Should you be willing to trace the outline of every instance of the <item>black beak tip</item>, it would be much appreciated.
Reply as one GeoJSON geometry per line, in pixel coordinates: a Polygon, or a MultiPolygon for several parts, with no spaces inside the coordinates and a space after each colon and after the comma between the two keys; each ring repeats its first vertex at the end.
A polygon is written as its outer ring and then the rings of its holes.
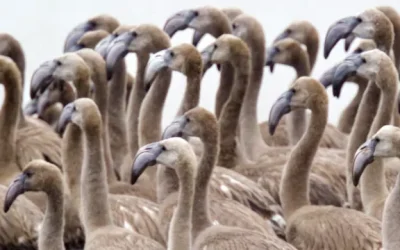
{"type": "Polygon", "coordinates": [[[327,59],[328,58],[330,53],[330,48],[329,50],[326,46],[324,49],[324,59],[327,59]]]}
{"type": "Polygon", "coordinates": [[[138,176],[134,174],[131,175],[131,180],[130,181],[131,185],[133,185],[137,182],[138,178],[138,176]]]}
{"type": "Polygon", "coordinates": [[[398,113],[400,113],[400,93],[399,92],[398,96],[399,94],[397,104],[398,113]]]}
{"type": "Polygon", "coordinates": [[[330,86],[331,84],[328,80],[324,79],[320,79],[321,84],[326,88],[330,86]]]}
{"type": "Polygon", "coordinates": [[[144,87],[145,89],[146,94],[150,89],[151,87],[151,83],[146,83],[144,87]]]}
{"type": "Polygon", "coordinates": [[[107,67],[107,74],[106,72],[107,76],[107,81],[110,81],[112,79],[113,75],[113,70],[112,69],[108,69],[107,67]]]}
{"type": "Polygon", "coordinates": [[[57,126],[56,131],[60,136],[62,136],[64,131],[64,128],[60,127],[62,126],[57,126]]]}
{"type": "Polygon", "coordinates": [[[344,48],[345,52],[349,52],[348,51],[351,45],[351,43],[345,42],[344,48]]]}
{"type": "Polygon", "coordinates": [[[35,98],[35,93],[31,88],[30,93],[30,98],[33,99],[35,98]]]}
{"type": "Polygon", "coordinates": [[[340,87],[333,87],[332,89],[333,95],[334,97],[339,98],[340,96],[341,91],[340,87]]]}
{"type": "Polygon", "coordinates": [[[269,126],[269,133],[272,137],[274,135],[277,125],[278,124],[270,123],[269,126]]]}
{"type": "Polygon", "coordinates": [[[8,201],[5,201],[4,203],[3,210],[6,214],[9,210],[10,208],[10,205],[8,201]]]}
{"type": "Polygon", "coordinates": [[[354,186],[358,186],[360,178],[360,176],[353,173],[352,179],[353,183],[354,186]]]}
{"type": "Polygon", "coordinates": [[[270,60],[269,59],[266,63],[266,66],[269,67],[271,73],[273,73],[274,69],[274,62],[270,60]]]}

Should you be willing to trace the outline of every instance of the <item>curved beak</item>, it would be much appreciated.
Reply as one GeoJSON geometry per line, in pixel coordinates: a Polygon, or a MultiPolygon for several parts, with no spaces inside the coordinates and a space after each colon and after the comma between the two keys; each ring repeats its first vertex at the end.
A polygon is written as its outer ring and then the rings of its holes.
{"type": "MultiPolygon", "coordinates": [[[[207,71],[211,68],[213,64],[212,62],[207,60],[206,62],[203,58],[203,61],[203,65],[202,76],[204,76],[207,71]],[[206,64],[204,64],[204,63],[208,63],[206,64]]],[[[218,63],[217,66],[218,68],[218,63]]]]}
{"type": "Polygon", "coordinates": [[[268,66],[270,68],[270,72],[273,73],[275,63],[274,60],[275,55],[279,53],[279,51],[275,46],[271,47],[273,48],[267,49],[266,54],[266,62],[265,66],[268,66]]]}
{"type": "Polygon", "coordinates": [[[337,64],[324,73],[319,80],[320,80],[321,84],[326,88],[327,88],[332,85],[332,80],[333,82],[334,75],[339,65],[340,64],[337,64]]]}
{"type": "Polygon", "coordinates": [[[22,173],[21,174],[20,173],[9,186],[5,197],[4,206],[3,210],[7,213],[11,206],[18,196],[24,193],[25,191],[25,181],[27,177],[26,174],[22,173]]]}
{"type": "Polygon", "coordinates": [[[400,112],[400,91],[398,94],[398,99],[397,104],[399,114],[400,112]]]}
{"type": "Polygon", "coordinates": [[[339,40],[343,38],[347,38],[357,26],[357,25],[361,23],[361,19],[357,17],[353,16],[349,17],[348,17],[341,19],[329,27],[327,34],[325,38],[324,49],[324,58],[326,59],[329,55],[334,46],[336,45],[339,40]]]}
{"type": "Polygon", "coordinates": [[[140,149],[135,158],[132,166],[131,179],[131,184],[135,184],[138,179],[147,167],[155,165],[157,162],[157,157],[161,154],[163,150],[163,146],[160,143],[156,142],[147,145],[140,149]]]}
{"type": "Polygon", "coordinates": [[[38,92],[41,92],[50,85],[53,79],[53,74],[56,69],[58,65],[55,60],[50,60],[52,61],[47,61],[41,65],[39,67],[33,74],[32,76],[31,83],[30,94],[32,99],[36,97],[38,92]]]}
{"type": "Polygon", "coordinates": [[[111,34],[109,35],[98,42],[94,50],[98,52],[103,58],[104,59],[106,59],[109,45],[112,43],[112,42],[117,36],[113,34],[111,34]]]}
{"type": "Polygon", "coordinates": [[[80,50],[81,49],[85,48],[83,45],[79,44],[75,44],[69,48],[68,52],[75,52],[80,50]]]}
{"type": "Polygon", "coordinates": [[[167,20],[164,26],[163,30],[171,37],[179,30],[183,30],[189,27],[190,22],[197,16],[197,12],[193,10],[182,10],[171,17],[167,20]]]}
{"type": "Polygon", "coordinates": [[[76,45],[79,40],[86,32],[91,30],[94,29],[95,25],[91,22],[87,21],[75,27],[68,35],[65,41],[64,48],[64,52],[69,52],[73,51],[71,49],[76,45]]]}
{"type": "Polygon", "coordinates": [[[278,35],[273,42],[274,45],[275,43],[288,37],[289,35],[288,31],[286,29],[285,31],[278,35]]]}
{"type": "Polygon", "coordinates": [[[37,105],[37,110],[38,116],[39,118],[43,117],[43,115],[46,109],[51,105],[49,101],[48,100],[48,94],[49,96],[47,89],[39,98],[37,105]]]}
{"type": "Polygon", "coordinates": [[[356,187],[358,184],[362,174],[366,167],[374,161],[374,154],[377,143],[378,144],[379,140],[375,139],[370,139],[362,145],[359,148],[356,152],[353,161],[353,183],[356,187]]]}
{"type": "Polygon", "coordinates": [[[333,90],[333,94],[336,98],[340,96],[341,89],[345,81],[351,76],[357,75],[356,74],[358,69],[363,63],[363,59],[361,55],[359,54],[351,54],[342,62],[337,65],[337,68],[333,76],[332,83],[333,90]]]}
{"type": "Polygon", "coordinates": [[[59,118],[59,119],[56,130],[61,136],[65,130],[66,127],[71,120],[75,108],[75,104],[73,102],[68,104],[63,108],[63,110],[59,118]]]}
{"type": "Polygon", "coordinates": [[[192,43],[195,47],[197,46],[202,38],[205,34],[199,31],[195,30],[194,35],[193,33],[192,43]]]}
{"type": "Polygon", "coordinates": [[[106,55],[107,80],[110,80],[112,77],[114,67],[119,60],[127,55],[129,51],[129,46],[132,41],[134,38],[131,32],[127,32],[122,34],[112,41],[107,50],[106,55]]]}
{"type": "Polygon", "coordinates": [[[212,58],[213,54],[215,50],[216,49],[215,44],[211,44],[205,48],[201,53],[202,61],[204,66],[203,67],[203,76],[205,72],[205,71],[213,65],[212,58]]]}
{"type": "Polygon", "coordinates": [[[24,114],[29,116],[34,114],[37,113],[38,109],[38,99],[36,98],[32,99],[30,101],[25,107],[23,113],[24,111],[24,114]]]}
{"type": "Polygon", "coordinates": [[[47,89],[38,97],[37,106],[37,112],[39,117],[43,117],[43,115],[46,109],[50,106],[55,103],[57,98],[51,98],[50,95],[50,91],[51,90],[47,89]]]}
{"type": "Polygon", "coordinates": [[[356,37],[353,33],[349,34],[345,39],[345,51],[347,52],[349,49],[351,45],[354,41],[356,37]]]}
{"type": "Polygon", "coordinates": [[[170,58],[169,56],[168,49],[166,49],[158,52],[152,55],[147,64],[145,74],[145,87],[147,90],[150,89],[152,83],[156,77],[159,71],[167,67],[168,67],[168,63],[170,58]]]}
{"type": "Polygon", "coordinates": [[[294,94],[295,93],[293,89],[290,89],[282,94],[273,105],[269,115],[269,131],[270,135],[273,135],[278,124],[280,120],[283,116],[291,111],[291,107],[290,106],[291,100],[294,94]]]}
{"type": "Polygon", "coordinates": [[[183,130],[188,122],[185,116],[181,116],[173,121],[173,122],[164,129],[162,137],[163,140],[166,139],[174,137],[183,137],[183,130]]]}

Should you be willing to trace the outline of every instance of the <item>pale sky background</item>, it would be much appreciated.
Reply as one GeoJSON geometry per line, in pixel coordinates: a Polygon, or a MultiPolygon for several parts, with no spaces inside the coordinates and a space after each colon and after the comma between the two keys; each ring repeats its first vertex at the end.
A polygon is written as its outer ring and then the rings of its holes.
{"type": "MultiPolygon", "coordinates": [[[[93,16],[104,13],[113,15],[123,24],[131,24],[152,23],[161,27],[169,16],[182,9],[207,5],[212,5],[218,7],[239,7],[246,13],[255,16],[263,25],[268,45],[291,21],[305,19],[311,21],[318,29],[320,36],[320,51],[315,68],[311,74],[318,79],[323,72],[336,62],[345,57],[343,42],[339,43],[332,52],[328,60],[323,59],[322,52],[322,46],[325,34],[330,24],[343,17],[357,14],[368,8],[383,5],[390,5],[400,12],[400,0],[336,0],[332,1],[320,0],[280,0],[276,1],[256,0],[192,0],[188,1],[180,0],[146,0],[142,1],[126,0],[68,0],[63,1],[55,0],[16,0],[12,1],[0,0],[2,10],[0,25],[0,32],[8,32],[20,41],[25,52],[26,60],[26,80],[24,94],[24,106],[29,99],[29,86],[32,73],[42,62],[61,55],[65,37],[74,26],[93,16]]],[[[266,67],[259,100],[258,111],[259,122],[267,119],[272,104],[294,79],[295,73],[291,68],[277,64],[273,75],[266,67]]],[[[183,95],[185,84],[185,77],[179,73],[174,73],[172,83],[164,112],[163,122],[164,126],[173,119],[183,95]]],[[[214,112],[215,95],[218,85],[219,77],[214,66],[203,79],[200,105],[214,112]]],[[[333,98],[330,91],[330,108],[329,121],[335,125],[342,110],[347,104],[355,93],[356,89],[355,85],[347,84],[339,100],[333,98]]],[[[192,31],[178,32],[172,40],[172,44],[176,45],[183,42],[190,42],[192,31]]],[[[134,73],[136,65],[135,56],[128,56],[128,70],[134,73]]],[[[212,41],[212,37],[208,36],[199,45],[200,50],[212,41]]],[[[3,99],[3,89],[0,98],[3,99]]]]}

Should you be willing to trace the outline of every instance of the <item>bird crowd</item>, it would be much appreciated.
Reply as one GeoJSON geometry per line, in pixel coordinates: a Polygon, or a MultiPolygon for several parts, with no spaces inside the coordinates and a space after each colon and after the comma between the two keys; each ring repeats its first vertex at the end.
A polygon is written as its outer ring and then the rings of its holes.
{"type": "Polygon", "coordinates": [[[59,250],[65,249],[216,250],[400,250],[400,182],[397,178],[400,167],[400,98],[398,87],[400,63],[400,16],[393,7],[381,6],[368,9],[355,16],[333,20],[322,45],[325,59],[341,39],[345,39],[345,51],[349,50],[356,38],[362,38],[345,58],[330,68],[318,79],[309,76],[315,65],[319,47],[319,34],[313,24],[305,20],[291,22],[267,49],[263,28],[258,20],[237,8],[220,9],[208,6],[178,11],[172,15],[162,28],[151,24],[123,25],[114,17],[106,14],[92,17],[76,26],[66,37],[63,54],[38,65],[30,80],[30,102],[22,108],[22,96],[25,79],[25,57],[20,43],[10,34],[0,33],[0,82],[5,88],[4,102],[0,112],[0,201],[3,207],[0,212],[0,250],[20,249],[59,250]],[[276,100],[269,113],[268,121],[258,122],[257,105],[265,66],[272,72],[276,64],[288,65],[296,70],[296,78],[276,100]],[[185,92],[175,118],[164,130],[161,125],[163,109],[174,71],[186,76],[185,92]],[[328,123],[328,90],[338,99],[344,84],[351,82],[358,86],[357,93],[342,113],[337,126],[328,123]],[[220,75],[214,113],[199,106],[202,77],[215,63],[220,75]],[[193,40],[172,47],[170,40],[178,31],[194,29],[193,40]],[[125,58],[129,53],[137,56],[137,70],[134,76],[128,73],[125,58]],[[206,33],[216,39],[200,52],[196,47],[206,33]]]}

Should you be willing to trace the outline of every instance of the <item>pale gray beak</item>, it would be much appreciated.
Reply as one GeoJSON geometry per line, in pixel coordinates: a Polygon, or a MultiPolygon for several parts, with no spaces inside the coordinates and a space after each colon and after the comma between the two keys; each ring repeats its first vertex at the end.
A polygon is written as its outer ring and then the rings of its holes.
{"type": "Polygon", "coordinates": [[[375,138],[369,140],[359,147],[355,154],[353,162],[353,183],[356,187],[358,184],[362,174],[366,167],[374,161],[374,154],[376,147],[376,146],[379,142],[379,140],[375,138]]]}
{"type": "Polygon", "coordinates": [[[140,149],[135,158],[132,166],[131,179],[131,184],[135,184],[138,179],[143,172],[144,172],[147,167],[155,165],[157,162],[157,157],[163,152],[164,148],[160,143],[156,142],[147,145],[140,149]]]}
{"type": "Polygon", "coordinates": [[[285,30],[285,31],[278,35],[273,42],[274,45],[275,43],[288,37],[289,37],[290,33],[288,30],[285,30]]]}
{"type": "Polygon", "coordinates": [[[105,59],[106,59],[108,51],[108,49],[113,40],[117,37],[115,34],[111,34],[101,40],[95,47],[95,51],[96,51],[105,59]]]}
{"type": "Polygon", "coordinates": [[[63,108],[63,110],[59,118],[58,124],[57,125],[57,129],[56,129],[59,134],[62,135],[65,130],[65,129],[69,123],[70,121],[71,123],[72,116],[75,110],[75,105],[73,102],[68,104],[63,108]]]}
{"type": "Polygon", "coordinates": [[[216,48],[216,46],[215,44],[211,44],[205,48],[201,53],[203,64],[204,65],[203,74],[208,68],[212,66],[213,62],[212,61],[212,56],[216,48]]]}
{"type": "Polygon", "coordinates": [[[50,60],[52,61],[47,61],[41,65],[40,65],[38,69],[33,73],[31,81],[31,87],[30,92],[31,98],[35,98],[36,97],[38,92],[43,92],[43,90],[49,86],[53,80],[53,74],[56,69],[59,65],[58,61],[56,60],[50,60]]]}
{"type": "Polygon", "coordinates": [[[165,49],[158,52],[152,55],[151,56],[146,67],[145,76],[145,83],[146,89],[150,89],[152,83],[156,77],[159,71],[165,68],[167,68],[171,59],[171,54],[169,49],[165,49]]]}
{"type": "Polygon", "coordinates": [[[81,37],[88,31],[90,31],[94,29],[96,25],[93,22],[87,21],[75,27],[68,35],[65,41],[64,48],[64,52],[72,52],[74,47],[78,42],[81,37]]]}
{"type": "Polygon", "coordinates": [[[347,52],[349,49],[351,45],[354,41],[356,37],[353,33],[349,34],[345,39],[345,51],[347,52]]]}
{"type": "Polygon", "coordinates": [[[273,135],[280,120],[283,116],[291,111],[291,107],[290,106],[291,100],[295,92],[292,88],[282,94],[276,101],[273,105],[270,112],[268,121],[269,123],[269,131],[270,135],[273,135]]]}
{"type": "Polygon", "coordinates": [[[332,83],[333,94],[335,97],[339,97],[340,95],[341,90],[344,83],[348,78],[357,74],[357,71],[360,66],[364,63],[364,60],[361,54],[351,54],[342,62],[338,64],[335,72],[333,76],[332,83]]]}
{"type": "Polygon", "coordinates": [[[28,176],[24,173],[20,173],[16,178],[10,185],[8,188],[5,198],[3,211],[7,213],[13,203],[17,198],[17,197],[25,192],[25,181],[27,177],[28,176]]]}
{"type": "Polygon", "coordinates": [[[106,62],[107,76],[107,80],[110,80],[112,77],[114,67],[119,60],[123,58],[128,54],[129,50],[129,46],[135,37],[136,36],[133,36],[132,32],[125,32],[113,40],[112,40],[110,45],[108,47],[106,54],[106,62]]]}
{"type": "Polygon", "coordinates": [[[29,116],[34,114],[37,113],[38,109],[38,99],[36,98],[32,99],[31,99],[29,103],[25,106],[24,110],[24,114],[29,116]]]}
{"type": "Polygon", "coordinates": [[[362,21],[360,18],[353,16],[352,17],[348,17],[341,19],[332,25],[329,28],[325,38],[324,51],[324,58],[328,57],[331,51],[338,41],[343,38],[347,38],[352,32],[362,21]]]}
{"type": "Polygon", "coordinates": [[[183,137],[183,131],[185,127],[188,122],[187,118],[185,116],[181,116],[173,121],[172,123],[165,128],[163,133],[162,138],[163,140],[166,139],[174,137],[183,137]]]}
{"type": "Polygon", "coordinates": [[[171,17],[167,20],[164,26],[163,30],[171,37],[178,31],[183,30],[189,27],[190,22],[197,16],[198,16],[198,12],[194,10],[182,10],[171,17]]]}
{"type": "Polygon", "coordinates": [[[192,44],[195,46],[197,46],[202,38],[205,34],[202,32],[195,30],[194,35],[193,33],[192,44]]]}
{"type": "Polygon", "coordinates": [[[280,52],[278,48],[274,46],[270,48],[266,51],[266,64],[264,64],[270,68],[270,72],[273,73],[275,63],[274,59],[275,55],[276,55],[280,52]]]}

